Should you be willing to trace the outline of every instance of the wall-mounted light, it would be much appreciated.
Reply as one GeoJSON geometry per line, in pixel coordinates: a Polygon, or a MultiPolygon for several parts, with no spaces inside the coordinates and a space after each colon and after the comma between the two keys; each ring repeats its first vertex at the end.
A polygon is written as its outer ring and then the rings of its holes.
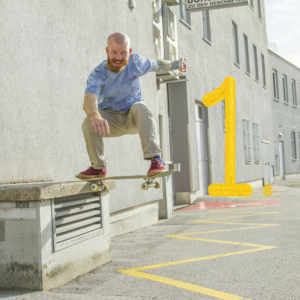
{"type": "Polygon", "coordinates": [[[136,4],[135,0],[130,0],[130,7],[131,11],[135,8],[136,4]]]}

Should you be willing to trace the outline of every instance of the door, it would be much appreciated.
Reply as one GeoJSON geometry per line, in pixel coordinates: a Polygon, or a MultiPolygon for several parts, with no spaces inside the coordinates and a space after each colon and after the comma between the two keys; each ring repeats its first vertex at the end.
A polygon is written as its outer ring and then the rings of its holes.
{"type": "Polygon", "coordinates": [[[264,185],[269,184],[270,184],[271,171],[270,166],[270,157],[269,153],[270,153],[269,143],[263,142],[263,158],[264,176],[264,185]]]}
{"type": "Polygon", "coordinates": [[[207,133],[205,120],[204,107],[200,105],[196,105],[196,125],[197,143],[198,163],[199,185],[199,193],[203,196],[208,194],[209,178],[209,166],[207,146],[207,133]]]}
{"type": "Polygon", "coordinates": [[[284,179],[285,178],[284,165],[283,147],[283,142],[279,142],[279,158],[280,174],[280,178],[284,179]]]}

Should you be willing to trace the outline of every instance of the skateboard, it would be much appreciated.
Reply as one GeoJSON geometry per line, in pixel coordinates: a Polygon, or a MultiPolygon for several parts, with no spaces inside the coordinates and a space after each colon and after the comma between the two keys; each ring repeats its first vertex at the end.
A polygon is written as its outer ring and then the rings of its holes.
{"type": "Polygon", "coordinates": [[[155,187],[153,188],[158,189],[162,186],[161,185],[158,181],[153,181],[157,178],[168,176],[178,172],[177,170],[170,170],[172,171],[168,171],[152,176],[139,175],[131,176],[115,176],[113,177],[95,178],[90,179],[86,178],[80,178],[76,175],[75,177],[83,181],[91,182],[91,190],[92,192],[105,191],[109,188],[103,183],[108,180],[113,180],[134,179],[143,179],[145,182],[141,184],[141,189],[144,190],[148,190],[149,187],[155,187]]]}

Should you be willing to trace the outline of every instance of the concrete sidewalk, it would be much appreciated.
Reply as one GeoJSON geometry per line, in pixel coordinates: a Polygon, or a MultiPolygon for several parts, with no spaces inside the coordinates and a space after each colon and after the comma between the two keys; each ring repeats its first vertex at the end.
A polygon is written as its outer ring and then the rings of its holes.
{"type": "MultiPolygon", "coordinates": [[[[270,270],[269,257],[273,253],[275,261],[278,253],[272,250],[273,246],[276,242],[275,236],[279,237],[277,224],[278,220],[279,206],[251,207],[247,210],[236,209],[202,210],[177,210],[173,218],[150,227],[113,238],[112,243],[112,251],[113,261],[60,287],[47,292],[35,292],[15,290],[0,290],[0,299],[152,299],[226,299],[227,295],[231,299],[296,299],[292,292],[284,298],[269,297],[265,294],[261,294],[258,278],[266,278],[275,271],[270,270]],[[216,220],[221,218],[225,219],[232,218],[226,225],[201,222],[205,220],[216,220]],[[236,223],[240,227],[249,226],[250,222],[255,222],[251,228],[257,227],[268,227],[258,230],[236,230],[236,223]],[[196,234],[209,233],[209,241],[207,235],[201,240],[196,234]],[[220,260],[211,258],[231,256],[220,263],[220,260]],[[252,216],[235,216],[244,213],[256,213],[252,216]],[[258,251],[254,253],[239,255],[234,254],[258,251]],[[235,294],[246,298],[233,298],[235,294]],[[262,271],[263,264],[267,265],[262,271]],[[254,250],[250,247],[259,247],[254,250]],[[234,218],[240,218],[237,222],[234,218]],[[225,242],[229,240],[235,242],[225,242]],[[210,241],[215,243],[206,243],[210,241]]],[[[273,185],[274,193],[269,198],[263,195],[262,189],[255,189],[252,196],[246,198],[214,197],[207,196],[197,200],[195,204],[204,201],[216,202],[253,201],[261,201],[281,199],[283,210],[296,211],[296,206],[292,209],[292,201],[286,207],[282,202],[300,198],[300,179],[280,181],[273,185]]],[[[288,258],[295,261],[288,264],[290,269],[284,272],[282,279],[298,272],[293,253],[288,258]]],[[[299,228],[299,223],[293,223],[293,228],[299,228]]],[[[290,242],[282,238],[283,245],[290,242]]],[[[292,221],[300,219],[297,214],[292,221]]]]}

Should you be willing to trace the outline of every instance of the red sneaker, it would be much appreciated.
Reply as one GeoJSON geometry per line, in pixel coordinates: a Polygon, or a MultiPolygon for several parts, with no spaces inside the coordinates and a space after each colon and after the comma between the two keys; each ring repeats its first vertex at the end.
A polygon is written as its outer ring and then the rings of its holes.
{"type": "Polygon", "coordinates": [[[105,167],[105,169],[95,169],[92,167],[91,167],[85,171],[82,172],[78,174],[78,177],[81,178],[85,179],[98,178],[102,178],[106,177],[106,175],[107,171],[105,167]]]}
{"type": "Polygon", "coordinates": [[[165,168],[162,162],[156,158],[154,158],[156,157],[152,158],[151,165],[149,170],[147,174],[147,176],[152,176],[162,173],[166,172],[165,168]]]}

